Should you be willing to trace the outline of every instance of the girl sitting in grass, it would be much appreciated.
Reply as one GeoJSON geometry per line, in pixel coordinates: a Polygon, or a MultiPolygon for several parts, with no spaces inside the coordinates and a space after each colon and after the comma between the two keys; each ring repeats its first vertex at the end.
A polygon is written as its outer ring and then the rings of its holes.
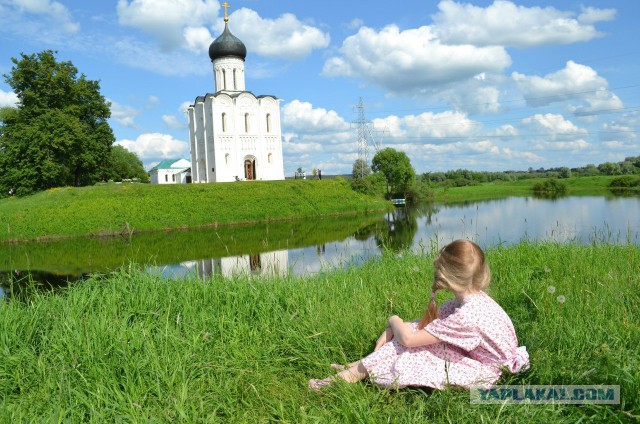
{"type": "Polygon", "coordinates": [[[423,318],[419,321],[405,322],[396,315],[389,318],[386,329],[377,341],[374,352],[362,359],[346,366],[331,364],[341,372],[324,379],[310,379],[309,388],[317,390],[340,379],[353,383],[367,378],[381,386],[399,388],[410,386],[420,386],[442,389],[452,385],[468,388],[474,386],[487,387],[496,382],[504,369],[514,373],[528,367],[528,354],[524,346],[519,347],[513,325],[508,315],[484,290],[490,283],[490,271],[482,251],[474,242],[463,240],[457,240],[444,247],[434,261],[435,269],[430,302],[423,318]],[[455,298],[443,304],[438,311],[434,292],[439,289],[445,289],[455,294],[455,298]]]}

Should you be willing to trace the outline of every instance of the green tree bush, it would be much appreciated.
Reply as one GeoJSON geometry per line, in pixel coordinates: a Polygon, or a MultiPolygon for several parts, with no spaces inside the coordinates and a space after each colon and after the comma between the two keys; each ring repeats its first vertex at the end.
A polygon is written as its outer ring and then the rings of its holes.
{"type": "Polygon", "coordinates": [[[144,183],[149,183],[149,177],[144,168],[143,164],[136,154],[128,151],[127,149],[119,145],[116,145],[112,147],[109,160],[109,165],[103,177],[104,180],[108,180],[121,181],[127,179],[136,179],[144,183]]]}
{"type": "Polygon", "coordinates": [[[57,62],[54,51],[48,50],[28,56],[22,53],[20,59],[12,58],[14,64],[9,75],[3,75],[20,100],[15,113],[3,113],[3,123],[0,135],[0,196],[6,196],[10,193],[25,195],[54,187],[71,185],[75,186],[90,185],[99,180],[109,163],[110,152],[114,137],[107,120],[110,116],[110,105],[100,93],[98,82],[87,79],[84,74],[78,75],[78,69],[69,61],[57,62]]]}
{"type": "Polygon", "coordinates": [[[372,161],[372,170],[377,173],[381,173],[385,178],[388,186],[387,195],[400,195],[405,198],[407,190],[415,180],[415,172],[406,153],[397,151],[392,148],[386,148],[376,153],[372,161]]]}

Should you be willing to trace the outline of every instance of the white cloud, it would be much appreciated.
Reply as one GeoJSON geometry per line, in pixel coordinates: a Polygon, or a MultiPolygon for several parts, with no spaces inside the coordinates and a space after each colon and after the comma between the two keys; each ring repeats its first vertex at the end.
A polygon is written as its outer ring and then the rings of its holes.
{"type": "Polygon", "coordinates": [[[183,120],[179,120],[175,115],[163,115],[162,118],[163,123],[164,123],[167,128],[172,130],[183,129],[187,127],[186,121],[185,123],[183,118],[183,120]]]}
{"type": "Polygon", "coordinates": [[[55,22],[59,28],[61,28],[68,33],[76,33],[80,28],[79,23],[75,22],[66,6],[59,2],[47,0],[4,0],[0,2],[0,6],[4,5],[9,7],[10,11],[3,10],[2,14],[8,14],[12,12],[21,13],[27,13],[35,15],[43,15],[47,16],[55,22]]]}
{"type": "Polygon", "coordinates": [[[195,53],[199,53],[206,52],[209,46],[213,40],[213,38],[209,30],[205,27],[188,27],[183,30],[184,38],[186,42],[187,49],[195,53]]]}
{"type": "Polygon", "coordinates": [[[141,114],[141,110],[137,109],[132,106],[120,104],[108,98],[107,101],[111,102],[111,119],[113,119],[121,125],[130,128],[136,128],[135,118],[141,114]]]}
{"type": "Polygon", "coordinates": [[[433,17],[435,33],[447,44],[470,44],[478,46],[497,45],[515,47],[530,47],[543,45],[566,44],[587,41],[602,35],[591,24],[601,21],[611,20],[616,13],[611,9],[603,9],[587,8],[576,20],[575,13],[568,11],[561,11],[553,7],[531,7],[519,6],[510,1],[496,0],[486,8],[469,4],[458,3],[452,0],[442,0],[438,6],[440,11],[433,17]]]}
{"type": "Polygon", "coordinates": [[[176,139],[170,135],[157,133],[146,133],[138,136],[136,140],[131,140],[125,139],[117,141],[115,144],[122,146],[131,152],[136,153],[143,162],[171,158],[188,158],[189,152],[187,143],[176,139]]]}
{"type": "Polygon", "coordinates": [[[586,7],[582,6],[582,13],[578,17],[578,22],[585,24],[592,24],[601,21],[610,21],[614,20],[617,13],[615,9],[598,9],[591,7],[586,7]]]}
{"type": "Polygon", "coordinates": [[[502,109],[500,101],[500,90],[496,87],[505,78],[495,75],[488,75],[484,72],[473,77],[463,81],[459,81],[438,88],[439,91],[432,95],[433,99],[439,101],[450,104],[457,110],[462,110],[471,114],[494,114],[499,113],[502,109]]]}
{"type": "Polygon", "coordinates": [[[157,39],[164,50],[170,50],[178,48],[185,44],[185,29],[190,28],[196,28],[218,20],[219,2],[214,0],[183,0],[179,1],[171,0],[119,0],[117,6],[118,21],[121,25],[133,27],[153,36],[157,39]]]}
{"type": "Polygon", "coordinates": [[[536,162],[541,162],[543,158],[531,152],[525,152],[515,151],[509,148],[503,148],[502,153],[506,158],[511,159],[524,159],[529,162],[535,163],[536,162]]]}
{"type": "Polygon", "coordinates": [[[565,151],[567,150],[576,151],[585,149],[591,145],[583,139],[573,141],[553,142],[540,142],[535,145],[534,149],[545,151],[561,150],[565,151]]]}
{"type": "Polygon", "coordinates": [[[315,49],[325,48],[329,45],[330,37],[328,33],[324,33],[317,28],[303,23],[293,14],[286,13],[275,19],[262,18],[257,12],[246,8],[241,8],[231,14],[230,20],[233,24],[232,32],[246,44],[250,52],[269,57],[292,59],[299,59],[307,56],[315,49]]]}
{"type": "Polygon", "coordinates": [[[427,112],[417,115],[408,115],[401,117],[393,115],[383,118],[379,118],[372,121],[375,128],[384,129],[386,134],[385,140],[390,141],[394,139],[401,141],[412,140],[417,143],[421,143],[421,139],[430,138],[429,143],[450,143],[456,141],[456,138],[460,138],[472,135],[480,129],[481,125],[477,122],[469,119],[465,113],[453,111],[447,111],[440,113],[427,112]]]}
{"type": "Polygon", "coordinates": [[[518,130],[513,126],[509,124],[505,124],[497,128],[493,131],[493,135],[495,135],[499,137],[510,137],[517,136],[518,134],[518,130]]]}
{"type": "Polygon", "coordinates": [[[18,96],[13,92],[12,91],[6,92],[1,89],[0,90],[0,107],[17,107],[17,103],[19,102],[18,96]]]}
{"type": "Polygon", "coordinates": [[[493,46],[480,48],[469,45],[447,45],[441,42],[428,26],[402,31],[395,25],[389,25],[378,32],[368,27],[361,27],[357,33],[347,38],[339,49],[340,55],[329,59],[325,62],[322,73],[325,76],[342,76],[357,77],[394,92],[413,92],[433,89],[433,85],[443,84],[467,79],[484,72],[497,73],[502,71],[511,64],[511,59],[502,47],[493,46]]]}
{"type": "Polygon", "coordinates": [[[564,135],[573,136],[578,136],[588,133],[585,129],[577,127],[574,123],[565,119],[563,115],[547,113],[548,114],[537,114],[531,117],[525,118],[522,121],[523,126],[533,131],[536,131],[556,139],[564,135]]]}
{"type": "Polygon", "coordinates": [[[515,72],[511,76],[522,92],[528,105],[533,107],[546,106],[553,103],[567,101],[581,101],[587,103],[587,106],[573,106],[572,110],[576,115],[595,113],[601,110],[609,111],[623,107],[621,100],[614,94],[607,90],[608,84],[607,80],[599,76],[596,71],[588,66],[578,64],[572,61],[568,61],[564,69],[548,74],[544,77],[536,76],[528,76],[515,72]]]}
{"type": "Polygon", "coordinates": [[[330,133],[341,132],[349,129],[349,124],[340,116],[335,111],[322,108],[313,108],[312,104],[307,102],[302,102],[298,100],[294,100],[282,106],[282,123],[284,128],[288,131],[299,131],[316,134],[321,133],[330,133]]]}

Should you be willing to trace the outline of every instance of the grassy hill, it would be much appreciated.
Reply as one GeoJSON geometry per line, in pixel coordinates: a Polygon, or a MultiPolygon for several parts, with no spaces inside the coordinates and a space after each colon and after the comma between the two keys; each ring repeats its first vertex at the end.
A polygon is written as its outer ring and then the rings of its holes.
{"type": "Polygon", "coordinates": [[[298,180],[241,182],[209,184],[169,185],[124,184],[107,184],[90,187],[53,189],[24,198],[9,198],[0,200],[0,242],[51,239],[76,236],[124,234],[171,229],[263,222],[301,218],[363,213],[376,210],[384,210],[390,206],[383,200],[353,192],[346,181],[338,179],[325,181],[298,180]]]}

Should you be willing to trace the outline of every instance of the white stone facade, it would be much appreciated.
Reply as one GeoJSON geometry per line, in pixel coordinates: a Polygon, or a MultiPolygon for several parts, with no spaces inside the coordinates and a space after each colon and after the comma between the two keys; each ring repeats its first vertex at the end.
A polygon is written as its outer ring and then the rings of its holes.
{"type": "Polygon", "coordinates": [[[188,108],[189,132],[192,172],[192,182],[203,183],[255,180],[284,180],[284,172],[280,115],[280,99],[270,95],[257,96],[246,90],[245,84],[244,61],[246,50],[242,42],[233,36],[225,25],[225,32],[212,43],[209,52],[213,66],[215,93],[197,97],[193,105],[188,108]]]}

